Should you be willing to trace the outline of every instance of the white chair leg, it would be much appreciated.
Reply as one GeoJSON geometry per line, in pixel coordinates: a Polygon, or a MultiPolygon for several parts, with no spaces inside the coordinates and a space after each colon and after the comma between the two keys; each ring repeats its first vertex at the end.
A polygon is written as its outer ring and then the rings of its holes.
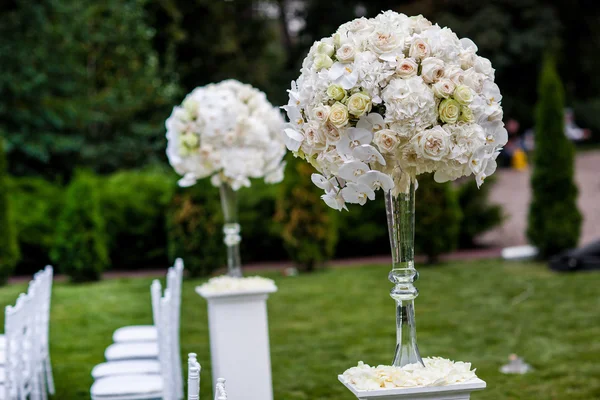
{"type": "Polygon", "coordinates": [[[201,366],[197,361],[195,353],[189,353],[188,358],[188,400],[199,400],[200,391],[199,387],[200,383],[200,374],[201,366]]]}
{"type": "Polygon", "coordinates": [[[53,378],[51,362],[49,353],[48,352],[44,358],[44,364],[45,379],[47,387],[48,393],[52,395],[56,394],[55,393],[55,387],[53,378]]]}
{"type": "Polygon", "coordinates": [[[227,396],[225,388],[225,379],[223,378],[218,378],[215,390],[215,400],[227,400],[227,396]]]}

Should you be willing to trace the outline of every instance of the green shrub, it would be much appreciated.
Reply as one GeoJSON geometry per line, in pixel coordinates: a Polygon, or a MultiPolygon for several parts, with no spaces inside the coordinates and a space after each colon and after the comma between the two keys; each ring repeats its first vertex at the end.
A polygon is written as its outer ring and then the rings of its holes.
{"type": "Polygon", "coordinates": [[[166,212],[176,187],[175,177],[171,174],[156,170],[152,171],[121,171],[102,179],[100,194],[102,208],[109,244],[112,268],[130,269],[147,268],[151,266],[166,266],[168,262],[167,257],[166,212]]]}
{"type": "Polygon", "coordinates": [[[459,248],[470,248],[475,247],[474,239],[480,234],[490,230],[501,224],[504,218],[502,208],[500,205],[489,203],[489,197],[490,191],[495,181],[495,177],[486,178],[485,184],[478,188],[475,179],[469,179],[465,182],[458,185],[456,189],[457,190],[458,200],[463,216],[460,226],[459,248]]]}
{"type": "MultiPolygon", "coordinates": [[[[278,261],[286,259],[287,255],[281,235],[281,227],[275,221],[277,199],[281,190],[278,184],[267,184],[261,179],[252,180],[252,186],[248,188],[242,188],[238,197],[239,215],[239,220],[241,227],[242,240],[240,249],[241,253],[242,265],[252,262],[269,261],[278,261]]],[[[217,187],[212,189],[218,191],[217,187]]]]}
{"type": "Polygon", "coordinates": [[[364,206],[352,206],[349,212],[341,212],[336,215],[338,223],[339,240],[336,250],[336,257],[341,258],[346,258],[358,256],[383,255],[390,255],[390,248],[385,207],[384,194],[382,191],[376,191],[376,201],[368,201],[364,206]]]}
{"type": "Polygon", "coordinates": [[[459,204],[457,194],[450,182],[441,184],[434,181],[431,174],[418,176],[419,185],[416,192],[415,203],[416,214],[415,219],[415,246],[416,252],[427,256],[428,263],[436,263],[440,254],[455,250],[458,244],[462,215],[459,204]]]}
{"type": "Polygon", "coordinates": [[[22,255],[22,258],[18,265],[17,270],[19,274],[30,274],[38,270],[43,266],[51,262],[49,255],[54,242],[57,221],[63,208],[64,202],[64,191],[63,187],[40,178],[30,177],[11,178],[11,193],[12,207],[15,223],[18,233],[18,240],[22,255]]]}
{"type": "Polygon", "coordinates": [[[577,207],[578,190],[574,181],[574,147],[564,134],[564,90],[553,60],[546,58],[539,80],[539,97],[536,107],[535,148],[533,160],[533,172],[531,180],[532,196],[529,212],[529,222],[527,234],[532,244],[538,247],[541,257],[545,258],[577,245],[581,229],[582,217],[577,207]]]}
{"type": "Polygon", "coordinates": [[[69,186],[66,195],[65,204],[57,224],[54,243],[51,253],[51,258],[61,271],[65,273],[75,282],[91,281],[100,279],[102,272],[109,264],[109,260],[104,221],[101,214],[101,209],[96,186],[98,185],[97,179],[88,174],[78,173],[69,186]]]}
{"type": "Polygon", "coordinates": [[[171,261],[180,256],[184,261],[187,271],[193,276],[207,276],[216,269],[225,265],[226,257],[226,249],[224,244],[222,231],[223,221],[219,196],[219,191],[210,184],[209,180],[205,179],[188,188],[177,188],[167,212],[168,254],[171,261]]]}
{"type": "Polygon", "coordinates": [[[314,170],[310,165],[300,160],[294,159],[288,164],[285,181],[281,185],[281,194],[277,203],[277,221],[281,224],[283,240],[289,256],[303,271],[309,272],[314,270],[332,257],[338,238],[335,211],[329,208],[320,198],[322,191],[315,187],[310,178],[314,170]]]}
{"type": "Polygon", "coordinates": [[[15,232],[13,219],[11,214],[10,201],[8,194],[9,185],[6,173],[6,156],[4,150],[4,144],[3,139],[0,135],[0,285],[5,284],[7,280],[12,274],[15,266],[19,259],[19,250],[17,242],[17,236],[15,232]]]}

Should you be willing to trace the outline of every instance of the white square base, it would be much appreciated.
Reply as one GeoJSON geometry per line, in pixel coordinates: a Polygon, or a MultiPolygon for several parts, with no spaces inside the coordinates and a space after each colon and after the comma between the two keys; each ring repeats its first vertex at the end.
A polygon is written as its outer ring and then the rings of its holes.
{"type": "Polygon", "coordinates": [[[403,388],[372,390],[358,390],[351,384],[345,381],[342,375],[338,375],[338,379],[360,400],[469,400],[471,392],[484,389],[487,385],[484,381],[478,378],[473,379],[467,382],[444,386],[403,388]]]}
{"type": "Polygon", "coordinates": [[[277,291],[276,287],[259,290],[219,292],[220,293],[208,293],[198,286],[195,291],[207,300],[213,380],[213,388],[219,378],[225,378],[227,382],[227,393],[233,399],[260,400],[272,400],[273,396],[268,328],[267,301],[269,294],[277,291]]]}

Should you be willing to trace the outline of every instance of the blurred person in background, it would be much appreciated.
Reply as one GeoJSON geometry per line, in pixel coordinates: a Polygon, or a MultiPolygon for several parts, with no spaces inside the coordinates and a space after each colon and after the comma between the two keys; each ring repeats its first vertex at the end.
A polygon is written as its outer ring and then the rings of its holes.
{"type": "Polygon", "coordinates": [[[565,128],[565,134],[571,141],[576,143],[585,141],[591,137],[591,131],[588,129],[584,129],[577,126],[575,122],[575,118],[573,110],[569,108],[564,110],[565,128]]]}

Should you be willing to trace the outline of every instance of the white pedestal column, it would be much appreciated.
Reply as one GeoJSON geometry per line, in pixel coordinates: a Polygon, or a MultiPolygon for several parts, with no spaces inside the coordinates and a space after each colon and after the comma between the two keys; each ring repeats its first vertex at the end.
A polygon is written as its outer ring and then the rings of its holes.
{"type": "Polygon", "coordinates": [[[207,300],[212,368],[213,388],[219,378],[225,378],[227,382],[227,390],[229,397],[233,399],[256,400],[273,400],[267,309],[266,302],[269,294],[275,292],[276,288],[257,291],[253,291],[218,293],[208,293],[198,286],[195,291],[207,300]]]}
{"type": "Polygon", "coordinates": [[[338,379],[360,400],[469,400],[472,392],[477,390],[481,390],[486,387],[486,383],[482,380],[478,378],[462,383],[445,386],[404,388],[392,389],[370,390],[358,390],[350,384],[346,382],[342,375],[338,375],[338,379]]]}

